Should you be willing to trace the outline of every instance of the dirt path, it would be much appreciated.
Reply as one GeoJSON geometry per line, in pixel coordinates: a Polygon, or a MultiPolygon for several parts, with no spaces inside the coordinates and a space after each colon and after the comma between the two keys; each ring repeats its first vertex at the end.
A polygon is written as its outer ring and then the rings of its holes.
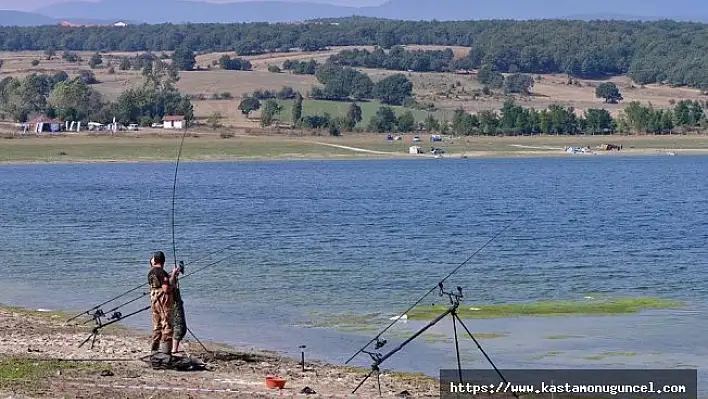
{"type": "MultiPolygon", "coordinates": [[[[246,349],[241,350],[214,343],[204,343],[211,353],[207,353],[195,342],[184,341],[185,359],[206,369],[197,371],[154,370],[146,360],[149,356],[149,336],[132,330],[107,328],[102,331],[92,350],[88,344],[79,349],[78,345],[90,334],[90,325],[68,325],[63,322],[65,316],[0,308],[0,397],[18,397],[67,398],[222,398],[226,397],[249,398],[282,397],[334,398],[343,397],[371,398],[379,397],[374,378],[370,379],[354,396],[349,395],[368,371],[307,361],[305,372],[297,360],[284,357],[272,352],[246,349]],[[287,379],[285,390],[270,390],[265,387],[265,377],[271,375],[287,379]],[[307,387],[314,390],[315,394],[300,393],[307,387]]],[[[439,398],[439,386],[436,380],[424,376],[382,372],[381,379],[383,397],[439,398]]]]}
{"type": "Polygon", "coordinates": [[[387,155],[392,156],[401,156],[407,154],[404,154],[393,152],[378,151],[365,149],[361,148],[346,146],[333,144],[320,142],[310,142],[314,144],[326,146],[344,149],[350,150],[358,152],[387,155]]]}

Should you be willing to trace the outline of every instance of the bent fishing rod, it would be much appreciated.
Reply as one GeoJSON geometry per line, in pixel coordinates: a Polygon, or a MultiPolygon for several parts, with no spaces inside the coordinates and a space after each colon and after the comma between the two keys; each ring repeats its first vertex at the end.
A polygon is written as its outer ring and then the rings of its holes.
{"type": "MultiPolygon", "coordinates": [[[[441,287],[446,280],[456,273],[474,257],[501,235],[524,215],[520,214],[510,223],[486,242],[472,254],[468,258],[449,273],[432,288],[419,299],[402,314],[404,315],[412,310],[433,292],[441,287]]],[[[368,346],[375,342],[379,343],[379,338],[395,324],[399,319],[394,317],[394,321],[385,328],[348,359],[345,363],[346,365],[353,360],[356,356],[365,351],[368,346]]]]}
{"type": "MultiPolygon", "coordinates": [[[[174,267],[178,269],[177,256],[176,244],[175,235],[175,203],[176,195],[177,179],[180,160],[183,146],[187,131],[186,126],[183,132],[178,151],[174,174],[172,195],[171,212],[171,226],[173,250],[174,262],[174,267]]],[[[179,272],[183,273],[183,269],[179,272]]]]}

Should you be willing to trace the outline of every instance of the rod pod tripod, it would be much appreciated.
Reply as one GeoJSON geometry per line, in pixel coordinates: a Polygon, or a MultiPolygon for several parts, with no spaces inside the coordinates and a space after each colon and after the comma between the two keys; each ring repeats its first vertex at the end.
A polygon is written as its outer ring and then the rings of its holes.
{"type": "MultiPolygon", "coordinates": [[[[474,342],[478,348],[497,373],[504,383],[509,383],[496,366],[464,323],[460,318],[457,312],[460,305],[460,301],[463,297],[462,288],[458,286],[456,292],[445,292],[442,281],[438,284],[440,296],[448,296],[451,306],[445,311],[398,346],[383,356],[381,353],[362,350],[362,352],[368,354],[374,361],[371,367],[371,370],[352,392],[353,395],[375,372],[376,374],[379,396],[381,396],[380,374],[380,370],[379,366],[386,360],[401,350],[408,344],[449,315],[452,317],[459,383],[463,383],[459,344],[457,333],[457,322],[463,327],[467,334],[474,342]]],[[[379,350],[386,344],[386,340],[381,340],[377,338],[375,345],[375,350],[379,350]]],[[[513,394],[515,398],[519,399],[518,395],[514,392],[513,394]]]]}

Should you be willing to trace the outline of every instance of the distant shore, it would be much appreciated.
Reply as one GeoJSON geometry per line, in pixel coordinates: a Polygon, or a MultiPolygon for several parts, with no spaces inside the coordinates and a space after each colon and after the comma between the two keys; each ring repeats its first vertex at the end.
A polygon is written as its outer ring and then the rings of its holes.
{"type": "MultiPolygon", "coordinates": [[[[387,140],[384,134],[352,134],[339,137],[327,136],[241,135],[225,138],[214,132],[197,132],[184,139],[180,161],[219,162],[238,161],[394,159],[435,159],[431,149],[436,148],[445,151],[440,157],[444,159],[479,158],[624,156],[708,155],[708,137],[697,135],[632,136],[534,136],[498,137],[477,136],[447,137],[440,141],[430,141],[430,135],[419,135],[420,141],[413,141],[413,134],[403,135],[401,140],[387,140]],[[623,147],[618,151],[600,149],[605,143],[623,147]],[[567,147],[590,150],[588,153],[568,153],[567,147]],[[420,154],[409,154],[412,146],[419,146],[420,154]]],[[[0,164],[79,163],[144,163],[176,161],[180,144],[181,135],[132,134],[120,136],[102,136],[72,135],[53,137],[28,137],[0,140],[0,164]]]]}

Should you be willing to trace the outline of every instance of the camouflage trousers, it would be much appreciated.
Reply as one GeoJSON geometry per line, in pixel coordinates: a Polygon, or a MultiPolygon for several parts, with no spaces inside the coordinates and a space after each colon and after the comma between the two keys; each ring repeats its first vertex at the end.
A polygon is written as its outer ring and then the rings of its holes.
{"type": "Polygon", "coordinates": [[[174,301],[173,312],[174,340],[182,341],[186,334],[187,330],[184,308],[182,299],[180,293],[179,289],[175,289],[174,294],[174,301]]]}
{"type": "Polygon", "coordinates": [[[172,316],[174,307],[172,298],[167,294],[159,290],[153,290],[150,295],[151,297],[151,302],[153,326],[153,332],[152,339],[153,343],[158,342],[171,342],[173,338],[174,321],[172,316]]]}

